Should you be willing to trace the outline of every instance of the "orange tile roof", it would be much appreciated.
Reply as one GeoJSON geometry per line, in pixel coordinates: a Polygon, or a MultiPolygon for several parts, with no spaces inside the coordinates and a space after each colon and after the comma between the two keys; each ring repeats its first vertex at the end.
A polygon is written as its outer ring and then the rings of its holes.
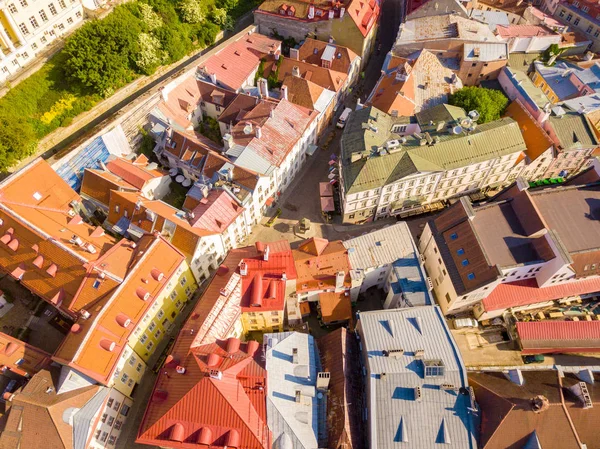
{"type": "Polygon", "coordinates": [[[350,277],[350,265],[347,252],[341,241],[336,241],[330,242],[325,239],[312,238],[302,242],[298,248],[293,251],[297,275],[297,279],[296,288],[297,292],[305,292],[315,290],[321,290],[327,288],[335,287],[337,273],[341,271],[345,272],[344,286],[349,287],[351,282],[350,277]]]}
{"type": "Polygon", "coordinates": [[[279,54],[281,50],[281,41],[257,33],[253,33],[249,35],[245,34],[237,40],[219,51],[201,64],[199,68],[208,75],[216,75],[218,85],[222,85],[236,91],[243,87],[245,81],[257,68],[262,58],[279,54]]]}
{"type": "Polygon", "coordinates": [[[547,36],[551,35],[558,34],[546,27],[541,25],[511,25],[507,26],[503,25],[497,25],[496,31],[499,36],[504,39],[515,37],[534,37],[547,36]]]}
{"type": "MultiPolygon", "coordinates": [[[[107,384],[133,330],[153,304],[153,299],[159,295],[185,259],[185,255],[159,235],[144,235],[130,254],[130,265],[124,280],[111,295],[103,297],[92,307],[87,310],[91,316],[87,319],[79,318],[76,323],[78,327],[76,332],[70,332],[54,354],[54,360],[70,366],[103,384],[107,384]],[[153,273],[157,268],[163,277],[154,276],[153,273]]],[[[95,279],[89,278],[81,289],[94,289],[95,279]]]]}
{"type": "Polygon", "coordinates": [[[288,90],[288,97],[289,101],[297,105],[310,109],[315,109],[315,105],[317,102],[324,89],[320,86],[310,81],[303,78],[288,75],[283,80],[282,85],[286,86],[288,90]]]}
{"type": "Polygon", "coordinates": [[[255,341],[242,343],[234,337],[226,341],[219,341],[190,349],[178,339],[173,350],[172,356],[161,371],[156,381],[151,401],[146,410],[136,442],[146,444],[172,448],[229,447],[249,449],[270,449],[272,437],[266,423],[266,373],[260,344],[255,341]],[[176,366],[185,367],[185,374],[177,374],[176,366]],[[218,373],[219,378],[209,376],[211,370],[218,373]]]}
{"type": "Polygon", "coordinates": [[[380,9],[378,2],[375,0],[351,0],[347,8],[347,13],[351,16],[357,27],[361,32],[363,36],[367,36],[371,31],[379,19],[380,9]]]}
{"type": "Polygon", "coordinates": [[[168,173],[162,170],[158,169],[149,168],[149,164],[147,158],[145,158],[132,161],[122,158],[117,158],[109,161],[106,165],[108,170],[141,191],[145,185],[150,180],[163,177],[168,176],[168,173]]]}
{"type": "Polygon", "coordinates": [[[349,48],[317,40],[310,38],[306,38],[299,49],[299,60],[315,65],[322,65],[322,59],[323,52],[327,46],[331,46],[335,47],[335,51],[334,58],[331,62],[330,69],[339,72],[348,73],[354,60],[359,56],[349,48]]]}
{"type": "Polygon", "coordinates": [[[32,375],[44,368],[51,362],[51,355],[44,351],[6,334],[0,331],[0,370],[6,368],[15,373],[21,375],[32,375]],[[15,363],[20,360],[25,360],[19,366],[15,363]]]}
{"type": "Polygon", "coordinates": [[[57,395],[55,379],[58,377],[58,373],[44,370],[32,377],[24,388],[17,393],[11,402],[9,416],[0,438],[0,448],[16,448],[27,449],[31,448],[66,449],[73,449],[73,426],[68,424],[65,418],[70,408],[80,409],[97,393],[100,387],[96,385],[92,385],[57,395]]]}
{"type": "Polygon", "coordinates": [[[301,61],[299,61],[284,57],[279,68],[279,73],[278,80],[282,81],[288,76],[293,76],[293,67],[298,67],[300,72],[301,77],[326,89],[336,92],[338,92],[344,84],[347,78],[347,74],[343,72],[339,72],[316,65],[314,65],[301,61]]]}
{"type": "Polygon", "coordinates": [[[319,294],[319,303],[321,311],[322,321],[326,323],[348,320],[352,319],[352,309],[349,294],[347,297],[345,292],[327,292],[319,294]]]}
{"type": "Polygon", "coordinates": [[[137,190],[134,186],[112,173],[107,171],[95,169],[91,169],[85,168],[81,189],[81,194],[89,196],[104,205],[108,205],[110,196],[110,190],[137,190]]]}
{"type": "Polygon", "coordinates": [[[525,152],[531,161],[535,160],[554,144],[548,135],[540,125],[529,113],[518,100],[514,100],[507,108],[505,112],[505,116],[510,117],[516,121],[519,125],[527,148],[525,152]]]}

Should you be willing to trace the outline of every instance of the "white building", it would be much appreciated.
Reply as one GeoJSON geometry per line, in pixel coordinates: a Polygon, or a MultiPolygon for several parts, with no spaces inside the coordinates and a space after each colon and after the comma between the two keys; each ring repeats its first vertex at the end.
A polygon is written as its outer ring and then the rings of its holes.
{"type": "MultiPolygon", "coordinates": [[[[363,293],[370,288],[374,287],[385,290],[386,294],[384,308],[392,308],[428,305],[432,304],[429,281],[426,277],[419,253],[406,222],[399,223],[353,238],[342,243],[347,250],[351,268],[350,272],[353,283],[353,289],[363,293]]],[[[353,298],[356,293],[352,292],[353,298]]]]}
{"type": "Polygon", "coordinates": [[[24,67],[34,61],[39,53],[43,52],[45,48],[58,38],[70,32],[83,22],[84,14],[83,6],[81,0],[1,0],[0,5],[0,84],[14,75],[24,67]]]}
{"type": "Polygon", "coordinates": [[[313,336],[297,332],[284,332],[280,333],[265,334],[263,343],[266,349],[267,393],[267,424],[272,433],[273,447],[291,449],[313,449],[327,446],[327,389],[329,385],[329,373],[320,373],[321,366],[316,343],[313,336]]]}

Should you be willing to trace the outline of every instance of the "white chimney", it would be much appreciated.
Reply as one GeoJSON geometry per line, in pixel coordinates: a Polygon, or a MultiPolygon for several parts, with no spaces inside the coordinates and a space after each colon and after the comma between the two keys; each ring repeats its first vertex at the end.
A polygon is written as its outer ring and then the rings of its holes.
{"type": "Polygon", "coordinates": [[[268,87],[268,83],[266,79],[262,77],[258,79],[258,85],[259,93],[261,97],[268,98],[269,96],[268,87]]]}
{"type": "Polygon", "coordinates": [[[223,136],[224,145],[225,149],[226,150],[230,149],[233,145],[233,137],[231,134],[227,133],[223,136]]]}
{"type": "Polygon", "coordinates": [[[262,131],[260,126],[259,128],[258,125],[255,129],[256,134],[256,138],[260,139],[262,135],[262,131]]]}
{"type": "Polygon", "coordinates": [[[300,70],[298,66],[293,66],[292,73],[292,75],[296,77],[300,77],[300,70]]]}
{"type": "Polygon", "coordinates": [[[263,257],[265,262],[269,260],[269,254],[270,250],[268,244],[265,248],[263,257]]]}
{"type": "Polygon", "coordinates": [[[340,10],[340,19],[344,17],[345,11],[345,7],[342,7],[340,10]]]}
{"type": "Polygon", "coordinates": [[[285,85],[284,84],[281,88],[281,99],[288,100],[288,87],[285,85]]]}
{"type": "Polygon", "coordinates": [[[340,290],[343,289],[344,285],[345,273],[344,271],[338,271],[336,275],[336,290],[340,290]]]}
{"type": "Polygon", "coordinates": [[[299,60],[299,49],[294,48],[290,48],[290,59],[297,60],[299,60]]]}
{"type": "Polygon", "coordinates": [[[310,19],[314,18],[314,5],[311,4],[309,7],[308,14],[308,18],[310,19]]]}
{"type": "Polygon", "coordinates": [[[213,73],[209,75],[212,83],[216,85],[217,83],[217,77],[216,73],[213,73]]]}
{"type": "Polygon", "coordinates": [[[328,19],[330,20],[334,18],[334,10],[329,10],[328,13],[328,19]]]}
{"type": "Polygon", "coordinates": [[[327,390],[329,386],[330,380],[330,372],[318,372],[316,386],[317,390],[327,390]]]}

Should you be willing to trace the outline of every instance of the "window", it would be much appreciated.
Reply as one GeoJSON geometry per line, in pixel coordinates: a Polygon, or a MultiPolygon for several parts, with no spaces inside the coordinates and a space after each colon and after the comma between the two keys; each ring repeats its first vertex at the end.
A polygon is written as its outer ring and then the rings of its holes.
{"type": "Polygon", "coordinates": [[[47,42],[47,38],[44,36],[42,36],[40,40],[40,42],[45,43],[47,42]]]}
{"type": "Polygon", "coordinates": [[[461,263],[463,267],[464,266],[470,265],[469,264],[469,260],[467,259],[463,259],[461,263]]]}
{"type": "Polygon", "coordinates": [[[44,11],[43,9],[39,11],[39,14],[43,22],[47,22],[49,20],[46,14],[45,9],[44,11]]]}
{"type": "Polygon", "coordinates": [[[457,255],[462,255],[464,254],[464,250],[463,248],[459,248],[457,251],[457,255]]]}
{"type": "Polygon", "coordinates": [[[17,9],[15,5],[13,4],[11,4],[8,6],[9,12],[13,13],[17,13],[17,9]]]}
{"type": "Polygon", "coordinates": [[[109,398],[106,405],[107,405],[108,408],[112,407],[114,400],[113,398],[109,398]]]}
{"type": "Polygon", "coordinates": [[[130,366],[133,366],[135,363],[136,359],[134,355],[132,355],[129,360],[129,362],[128,362],[130,366]]]}
{"type": "Polygon", "coordinates": [[[458,237],[457,233],[453,233],[450,235],[450,239],[452,240],[456,240],[458,237]]]}
{"type": "Polygon", "coordinates": [[[28,5],[27,1],[25,0],[20,0],[20,5],[23,7],[27,7],[28,5]]]}
{"type": "Polygon", "coordinates": [[[121,404],[119,401],[117,401],[114,406],[113,409],[113,410],[117,411],[115,410],[118,410],[121,404]]]}
{"type": "Polygon", "coordinates": [[[566,20],[570,22],[573,16],[571,15],[573,14],[568,14],[566,18],[566,20]]]}
{"type": "Polygon", "coordinates": [[[30,22],[33,28],[35,29],[39,28],[39,25],[35,17],[33,16],[32,15],[29,19],[30,22]]]}
{"type": "Polygon", "coordinates": [[[112,426],[114,422],[115,418],[112,416],[108,418],[107,424],[108,426],[112,426]]]}
{"type": "Polygon", "coordinates": [[[50,3],[48,6],[51,14],[53,15],[57,15],[57,11],[53,3],[50,3]]]}
{"type": "Polygon", "coordinates": [[[111,435],[109,439],[108,440],[108,444],[110,445],[114,445],[116,441],[116,437],[115,435],[111,435]]]}
{"type": "Polygon", "coordinates": [[[182,304],[181,301],[178,300],[175,305],[177,309],[181,309],[180,308],[182,304]]]}
{"type": "Polygon", "coordinates": [[[159,328],[154,335],[154,338],[157,339],[159,338],[162,332],[159,328]]]}
{"type": "Polygon", "coordinates": [[[189,297],[191,295],[192,291],[190,287],[188,285],[185,290],[186,296],[189,297]]]}
{"type": "Polygon", "coordinates": [[[574,25],[577,26],[579,24],[580,20],[579,18],[576,18],[574,22],[574,25]]]}
{"type": "Polygon", "coordinates": [[[108,436],[108,432],[102,432],[102,434],[100,440],[100,441],[104,442],[106,441],[108,436]]]}
{"type": "Polygon", "coordinates": [[[177,291],[174,290],[170,295],[170,299],[172,300],[176,300],[175,299],[177,296],[177,291]]]}
{"type": "Polygon", "coordinates": [[[151,340],[146,347],[147,350],[149,351],[153,348],[154,344],[151,340]]]}
{"type": "Polygon", "coordinates": [[[79,11],[76,12],[76,17],[79,18],[83,17],[82,16],[82,13],[79,11]]]}
{"type": "Polygon", "coordinates": [[[185,276],[181,278],[180,283],[180,284],[182,287],[186,285],[187,281],[186,277],[185,276]]]}
{"type": "Polygon", "coordinates": [[[63,25],[62,23],[58,25],[57,28],[62,31],[63,29],[64,31],[65,26],[64,28],[64,23],[63,25]]]}
{"type": "Polygon", "coordinates": [[[405,125],[394,125],[392,129],[392,132],[395,133],[405,133],[407,128],[407,126],[405,125]]]}
{"type": "Polygon", "coordinates": [[[153,320],[148,328],[148,331],[152,332],[156,327],[156,324],[153,320]]]}
{"type": "Polygon", "coordinates": [[[424,360],[423,362],[425,370],[425,377],[439,377],[444,375],[444,365],[442,360],[424,360]]]}
{"type": "Polygon", "coordinates": [[[64,9],[66,8],[66,5],[64,0],[58,0],[58,3],[61,8],[64,9]]]}
{"type": "Polygon", "coordinates": [[[124,405],[120,412],[121,415],[126,416],[127,416],[130,409],[131,408],[127,405],[124,405]]]}
{"type": "Polygon", "coordinates": [[[129,378],[129,376],[125,373],[123,373],[121,378],[121,382],[124,383],[126,383],[129,378]]]}
{"type": "Polygon", "coordinates": [[[577,1],[575,1],[572,3],[575,8],[578,8],[580,5],[581,4],[577,1]]]}
{"type": "Polygon", "coordinates": [[[473,273],[468,273],[467,278],[469,280],[474,280],[475,278],[475,274],[473,273]]]}
{"type": "Polygon", "coordinates": [[[160,319],[164,316],[164,312],[161,308],[161,311],[160,309],[157,315],[157,318],[160,319]]]}
{"type": "Polygon", "coordinates": [[[101,422],[104,423],[106,422],[108,415],[107,413],[104,413],[101,419],[101,422]]]}
{"type": "Polygon", "coordinates": [[[141,372],[142,366],[141,362],[140,364],[139,362],[136,368],[136,371],[139,372],[141,372]]]}
{"type": "Polygon", "coordinates": [[[148,338],[146,334],[143,334],[140,340],[140,343],[143,344],[147,341],[148,338]]]}
{"type": "Polygon", "coordinates": [[[114,428],[116,430],[120,430],[121,426],[122,426],[123,422],[119,420],[118,419],[115,423],[114,428]]]}
{"type": "Polygon", "coordinates": [[[564,17],[565,11],[564,9],[560,11],[559,16],[559,17],[563,18],[561,17],[564,17]]]}
{"type": "Polygon", "coordinates": [[[29,31],[24,23],[21,23],[19,26],[20,31],[25,35],[28,35],[29,33],[29,31]]]}
{"type": "MultiPolygon", "coordinates": [[[[22,358],[18,359],[15,363],[15,365],[20,366],[27,362],[26,361],[24,358],[22,358]]],[[[593,267],[595,268],[595,264],[593,267]]]]}
{"type": "Polygon", "coordinates": [[[600,30],[596,30],[594,33],[594,37],[599,37],[600,33],[600,30]]]}
{"type": "Polygon", "coordinates": [[[586,33],[591,34],[593,30],[593,27],[591,26],[589,26],[586,31],[586,33]]]}

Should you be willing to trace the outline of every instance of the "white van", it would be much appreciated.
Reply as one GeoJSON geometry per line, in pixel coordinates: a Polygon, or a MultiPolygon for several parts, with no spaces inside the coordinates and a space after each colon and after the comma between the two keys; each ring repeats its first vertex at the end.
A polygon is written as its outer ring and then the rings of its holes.
{"type": "Polygon", "coordinates": [[[339,128],[344,128],[346,122],[352,110],[351,108],[346,108],[342,113],[338,121],[336,126],[339,128]]]}
{"type": "Polygon", "coordinates": [[[454,319],[452,323],[454,329],[471,328],[477,328],[479,324],[477,320],[473,318],[457,318],[459,319],[454,319]]]}

